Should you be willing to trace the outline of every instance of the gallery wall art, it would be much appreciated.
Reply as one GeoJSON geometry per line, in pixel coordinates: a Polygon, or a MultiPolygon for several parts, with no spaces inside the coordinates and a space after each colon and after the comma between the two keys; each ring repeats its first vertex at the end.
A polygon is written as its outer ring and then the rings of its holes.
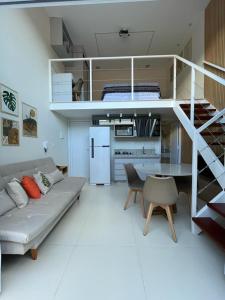
{"type": "Polygon", "coordinates": [[[14,120],[3,118],[2,119],[2,145],[7,146],[18,146],[19,144],[19,122],[14,120]]]}
{"type": "Polygon", "coordinates": [[[37,109],[25,103],[22,103],[22,111],[23,129],[23,136],[28,137],[37,137],[37,109]]]}
{"type": "Polygon", "coordinates": [[[19,112],[19,106],[18,97],[18,93],[10,88],[2,84],[0,84],[0,108],[2,112],[3,113],[12,114],[10,115],[18,116],[19,112]]]}

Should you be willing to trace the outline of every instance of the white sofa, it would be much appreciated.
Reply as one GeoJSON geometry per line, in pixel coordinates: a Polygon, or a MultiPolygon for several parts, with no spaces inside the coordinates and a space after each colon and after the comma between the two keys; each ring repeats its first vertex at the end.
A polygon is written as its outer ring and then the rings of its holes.
{"type": "MultiPolygon", "coordinates": [[[[2,254],[18,254],[23,255],[30,249],[32,259],[37,259],[37,248],[53,228],[57,224],[64,214],[79,197],[83,186],[85,183],[86,179],[81,177],[65,177],[65,179],[55,184],[48,193],[38,200],[30,200],[27,206],[19,209],[16,206],[11,210],[0,216],[0,239],[2,254]]],[[[25,175],[31,176],[39,171],[46,173],[54,171],[56,167],[52,159],[50,158],[36,160],[0,166],[0,192],[5,186],[5,184],[13,178],[21,179],[25,175]]]]}

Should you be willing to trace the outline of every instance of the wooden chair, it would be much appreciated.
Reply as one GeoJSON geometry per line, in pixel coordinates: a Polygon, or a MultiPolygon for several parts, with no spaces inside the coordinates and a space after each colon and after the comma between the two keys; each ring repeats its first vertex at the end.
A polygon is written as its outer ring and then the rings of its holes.
{"type": "Polygon", "coordinates": [[[132,198],[132,194],[134,193],[134,201],[136,201],[137,193],[140,193],[141,197],[140,198],[140,202],[142,214],[145,219],[145,213],[144,202],[143,193],[144,181],[140,179],[140,178],[132,163],[131,165],[130,163],[124,165],[125,171],[127,176],[129,191],[127,199],[124,205],[124,209],[125,211],[128,207],[128,205],[132,198]]]}
{"type": "Polygon", "coordinates": [[[188,201],[188,203],[190,211],[191,213],[192,201],[192,180],[191,176],[182,176],[178,177],[174,177],[178,192],[178,194],[183,193],[185,193],[187,197],[188,201]]]}
{"type": "Polygon", "coordinates": [[[175,204],[178,197],[178,193],[174,178],[170,177],[157,177],[151,176],[147,178],[143,190],[143,195],[144,199],[150,203],[148,209],[147,218],[143,234],[147,236],[149,223],[151,219],[152,213],[154,208],[158,206],[165,209],[167,216],[168,220],[170,229],[172,233],[173,240],[176,242],[177,240],[175,231],[173,223],[173,213],[171,207],[171,205],[175,204]]]}

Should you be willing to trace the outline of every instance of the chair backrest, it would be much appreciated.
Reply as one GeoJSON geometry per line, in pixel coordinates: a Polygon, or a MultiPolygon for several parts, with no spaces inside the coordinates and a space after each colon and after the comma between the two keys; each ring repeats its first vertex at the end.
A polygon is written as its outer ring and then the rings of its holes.
{"type": "Polygon", "coordinates": [[[136,182],[141,180],[136,170],[133,165],[134,164],[129,163],[128,164],[124,164],[125,171],[127,176],[128,184],[128,185],[132,185],[136,182]]]}
{"type": "Polygon", "coordinates": [[[158,177],[150,176],[149,178],[148,176],[144,185],[143,194],[145,200],[158,204],[167,205],[171,205],[175,203],[177,199],[178,195],[178,193],[175,181],[173,177],[158,177]]]}

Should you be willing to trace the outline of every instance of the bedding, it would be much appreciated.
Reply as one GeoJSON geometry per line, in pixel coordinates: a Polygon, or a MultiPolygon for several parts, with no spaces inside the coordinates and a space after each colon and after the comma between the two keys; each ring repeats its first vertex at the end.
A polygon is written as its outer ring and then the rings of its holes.
{"type": "MultiPolygon", "coordinates": [[[[109,84],[105,85],[102,94],[102,98],[100,98],[104,101],[130,101],[131,99],[131,85],[127,84],[109,84]]],[[[158,83],[140,83],[134,85],[134,100],[142,100],[140,101],[149,100],[159,100],[160,98],[160,88],[158,83]]]]}

